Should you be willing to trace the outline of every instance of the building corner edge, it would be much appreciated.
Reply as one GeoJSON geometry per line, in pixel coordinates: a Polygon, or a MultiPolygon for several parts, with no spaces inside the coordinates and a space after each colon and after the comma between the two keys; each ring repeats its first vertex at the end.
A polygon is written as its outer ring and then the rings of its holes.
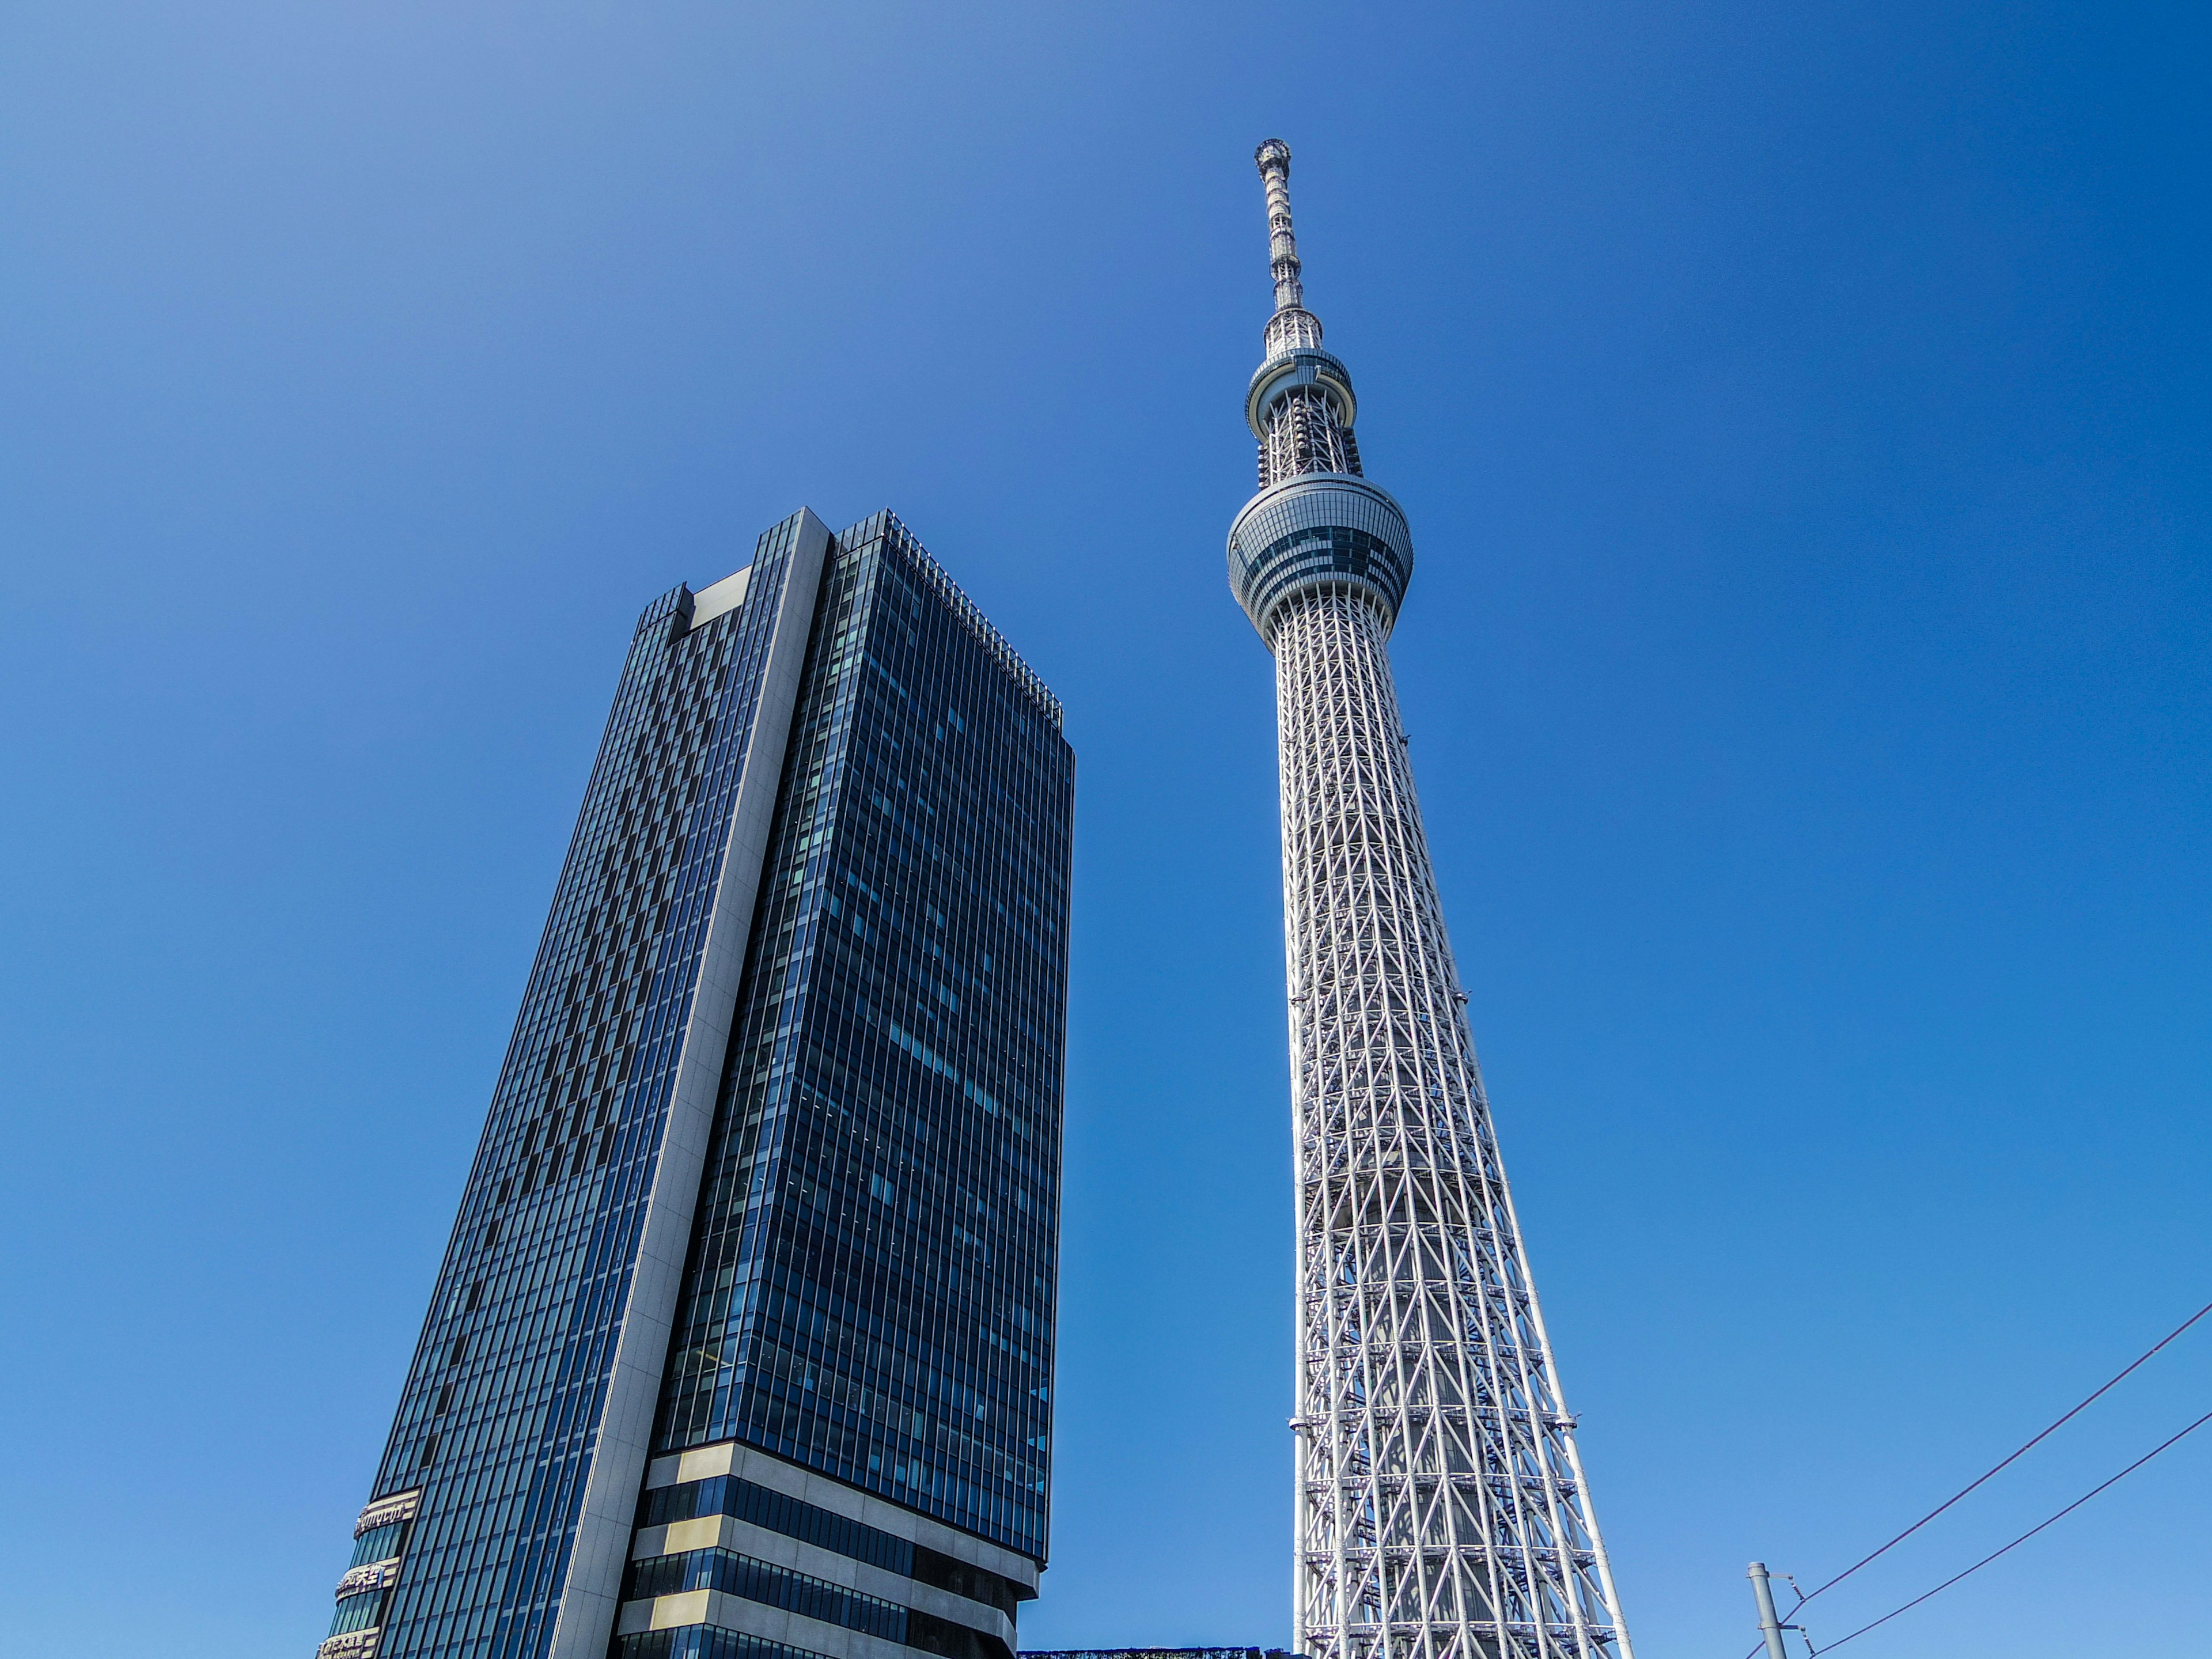
{"type": "Polygon", "coordinates": [[[622,1328],[547,1659],[605,1659],[613,1632],[681,1285],[750,930],[830,534],[811,509],[801,508],[797,523],[725,846],[715,898],[622,1328]]]}

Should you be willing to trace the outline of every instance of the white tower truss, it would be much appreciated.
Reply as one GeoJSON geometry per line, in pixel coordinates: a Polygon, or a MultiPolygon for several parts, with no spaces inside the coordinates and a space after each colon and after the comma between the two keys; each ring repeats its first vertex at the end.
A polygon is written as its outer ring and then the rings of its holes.
{"type": "Polygon", "coordinates": [[[1276,305],[1246,407],[1259,447],[1260,491],[1239,514],[1228,539],[1231,586],[1276,659],[1298,1253],[1295,1646],[1313,1659],[1632,1659],[1490,1119],[1413,786],[1386,645],[1412,570],[1411,535],[1397,503],[1361,476],[1351,379],[1305,307],[1288,199],[1289,148],[1272,139],[1256,153],[1267,196],[1276,305]]]}

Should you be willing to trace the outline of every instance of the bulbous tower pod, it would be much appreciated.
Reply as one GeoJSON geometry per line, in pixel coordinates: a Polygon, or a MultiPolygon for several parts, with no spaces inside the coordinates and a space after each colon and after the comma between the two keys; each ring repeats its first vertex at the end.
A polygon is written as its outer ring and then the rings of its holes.
{"type": "Polygon", "coordinates": [[[1361,476],[1351,379],[1305,307],[1288,202],[1289,147],[1271,139],[1256,154],[1267,197],[1276,306],[1245,410],[1259,446],[1260,490],[1235,520],[1227,548],[1231,588],[1276,659],[1298,1255],[1295,1643],[1314,1659],[1632,1659],[1490,1120],[1411,775],[1386,644],[1413,571],[1411,535],[1397,502],[1361,476]]]}

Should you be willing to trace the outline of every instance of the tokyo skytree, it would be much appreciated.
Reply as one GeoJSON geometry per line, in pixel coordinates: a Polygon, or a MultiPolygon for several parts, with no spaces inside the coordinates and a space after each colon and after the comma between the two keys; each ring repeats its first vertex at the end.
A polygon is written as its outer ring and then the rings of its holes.
{"type": "Polygon", "coordinates": [[[1227,544],[1231,588],[1276,660],[1297,1245],[1294,1648],[1315,1659],[1632,1659],[1490,1120],[1411,773],[1386,644],[1413,569],[1409,527],[1395,501],[1362,476],[1351,377],[1305,307],[1288,198],[1289,147],[1270,139],[1255,155],[1266,191],[1275,303],[1245,410],[1259,447],[1259,491],[1236,518],[1227,544]]]}

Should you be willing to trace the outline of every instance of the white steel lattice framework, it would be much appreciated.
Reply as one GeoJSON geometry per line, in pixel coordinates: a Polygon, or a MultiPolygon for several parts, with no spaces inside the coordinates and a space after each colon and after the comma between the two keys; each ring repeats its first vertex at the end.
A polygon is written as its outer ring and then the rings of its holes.
{"type": "Polygon", "coordinates": [[[1305,308],[1288,204],[1288,146],[1271,139],[1256,155],[1267,191],[1277,306],[1246,408],[1260,450],[1260,491],[1238,516],[1228,543],[1231,587],[1276,658],[1299,1265],[1295,1645],[1317,1659],[1632,1659],[1489,1117],[1413,782],[1386,645],[1413,566],[1410,535],[1396,502],[1361,477],[1350,377],[1305,308]]]}

